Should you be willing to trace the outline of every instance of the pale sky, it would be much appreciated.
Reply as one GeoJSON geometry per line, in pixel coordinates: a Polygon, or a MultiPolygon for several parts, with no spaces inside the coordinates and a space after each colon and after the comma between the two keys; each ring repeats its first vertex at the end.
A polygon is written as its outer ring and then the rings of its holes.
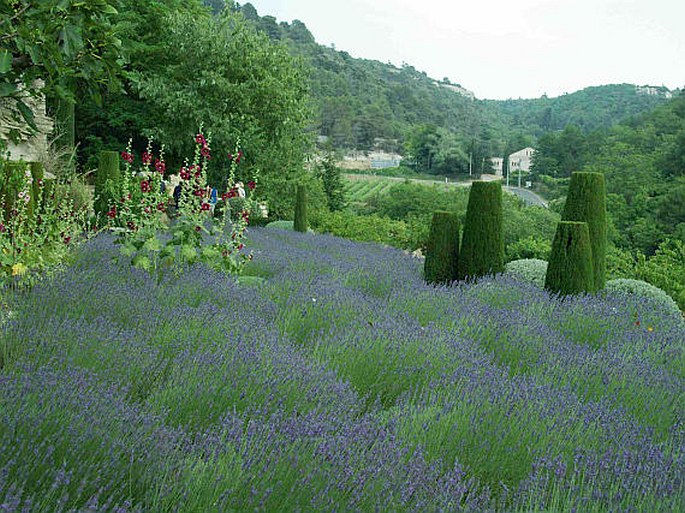
{"type": "Polygon", "coordinates": [[[400,65],[404,62],[438,80],[446,77],[472,91],[479,99],[534,98],[546,93],[550,97],[573,92],[589,86],[623,83],[681,88],[685,87],[685,0],[337,0],[250,0],[261,16],[270,15],[287,22],[298,19],[305,23],[319,44],[332,45],[357,57],[400,65]]]}

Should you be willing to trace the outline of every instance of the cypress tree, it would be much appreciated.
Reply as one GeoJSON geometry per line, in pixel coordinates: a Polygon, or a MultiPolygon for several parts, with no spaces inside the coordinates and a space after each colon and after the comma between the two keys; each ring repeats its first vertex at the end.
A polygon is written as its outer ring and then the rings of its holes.
{"type": "Polygon", "coordinates": [[[307,202],[306,187],[303,185],[298,185],[297,187],[295,208],[294,225],[294,230],[300,232],[307,232],[307,202]]]}
{"type": "MultiPolygon", "coordinates": [[[[18,185],[21,180],[20,176],[25,173],[29,165],[26,161],[5,161],[2,180],[2,190],[0,194],[4,203],[4,219],[8,221],[11,219],[11,212],[15,207],[20,190],[18,185]]],[[[28,205],[29,212],[32,212],[32,205],[28,205]]],[[[33,193],[31,197],[33,200],[33,193]]]]}
{"type": "Polygon", "coordinates": [[[594,281],[591,244],[588,224],[584,222],[562,221],[558,225],[553,243],[545,281],[545,288],[553,292],[565,295],[594,291],[594,281]]]}
{"type": "Polygon", "coordinates": [[[607,217],[606,210],[606,196],[604,175],[600,173],[574,172],[572,174],[565,206],[562,216],[562,220],[584,222],[588,224],[590,240],[592,250],[593,272],[593,291],[604,289],[606,278],[607,217]]]}
{"type": "Polygon", "coordinates": [[[108,151],[102,151],[99,156],[99,163],[95,178],[95,193],[96,199],[94,205],[95,214],[104,214],[109,210],[109,205],[114,199],[111,185],[118,183],[120,177],[119,156],[118,152],[108,151]],[[109,186],[106,182],[111,179],[109,186]]]}
{"type": "Polygon", "coordinates": [[[433,214],[429,237],[427,244],[427,249],[424,267],[424,279],[429,283],[448,283],[456,279],[459,254],[459,221],[456,214],[448,212],[438,211],[433,214]]]}
{"type": "Polygon", "coordinates": [[[32,205],[35,210],[41,209],[45,203],[45,193],[41,194],[41,188],[44,192],[44,168],[42,164],[38,162],[30,162],[30,168],[33,182],[32,183],[32,205]],[[43,187],[41,187],[41,183],[43,183],[43,187]]]}
{"type": "Polygon", "coordinates": [[[469,197],[458,265],[457,276],[458,280],[471,279],[490,274],[500,273],[504,271],[504,244],[502,198],[502,187],[500,181],[475,181],[472,185],[469,197]]]}

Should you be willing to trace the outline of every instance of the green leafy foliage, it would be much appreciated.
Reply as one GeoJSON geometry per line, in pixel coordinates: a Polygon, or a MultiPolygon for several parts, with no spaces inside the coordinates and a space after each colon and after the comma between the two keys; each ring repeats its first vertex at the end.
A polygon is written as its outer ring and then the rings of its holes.
{"type": "Polygon", "coordinates": [[[558,225],[557,231],[552,245],[552,249],[545,279],[544,287],[552,292],[565,295],[594,292],[594,276],[592,264],[592,249],[588,226],[586,222],[566,221],[561,221],[558,225]]]}
{"type": "Polygon", "coordinates": [[[293,227],[295,231],[302,232],[306,232],[308,228],[307,213],[307,193],[305,185],[298,185],[297,187],[295,204],[294,225],[293,227]]]}
{"type": "Polygon", "coordinates": [[[95,0],[86,2],[74,0],[45,0],[38,2],[20,0],[0,3],[0,26],[3,34],[0,44],[0,96],[9,99],[16,118],[21,117],[32,128],[36,128],[31,109],[25,103],[26,94],[33,95],[39,92],[71,102],[73,98],[73,92],[66,89],[60,84],[73,79],[78,81],[81,90],[96,98],[104,85],[115,85],[121,72],[122,55],[121,42],[117,37],[115,27],[117,11],[109,0],[95,0]],[[40,78],[44,83],[34,81],[40,78]]]}

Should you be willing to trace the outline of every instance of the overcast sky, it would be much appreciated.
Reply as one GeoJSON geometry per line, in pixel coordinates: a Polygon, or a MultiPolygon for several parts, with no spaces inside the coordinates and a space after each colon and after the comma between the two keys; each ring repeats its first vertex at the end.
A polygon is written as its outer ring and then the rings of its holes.
{"type": "Polygon", "coordinates": [[[271,15],[282,21],[302,20],[320,44],[334,44],[337,50],[345,50],[353,56],[388,62],[400,66],[405,62],[436,79],[445,77],[473,91],[478,98],[496,99],[556,96],[590,86],[625,82],[642,85],[664,85],[672,89],[685,87],[685,0],[331,0],[250,0],[260,15],[271,15]]]}

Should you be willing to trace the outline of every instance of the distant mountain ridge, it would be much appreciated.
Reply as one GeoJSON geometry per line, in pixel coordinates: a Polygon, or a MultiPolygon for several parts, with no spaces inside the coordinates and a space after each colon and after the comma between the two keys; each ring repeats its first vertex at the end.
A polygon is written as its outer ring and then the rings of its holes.
{"type": "Polygon", "coordinates": [[[400,69],[390,63],[354,58],[346,52],[318,44],[302,21],[279,22],[272,16],[260,16],[252,4],[235,7],[260,30],[266,33],[271,39],[286,44],[292,53],[301,56],[310,67],[310,83],[316,124],[314,129],[337,148],[371,149],[375,147],[390,151],[402,151],[411,135],[424,125],[434,126],[454,144],[459,145],[462,156],[476,140],[485,154],[500,155],[509,145],[530,145],[543,133],[562,129],[568,124],[575,124],[585,132],[611,126],[626,118],[648,111],[667,100],[668,90],[656,87],[621,84],[598,86],[553,98],[484,100],[459,84],[436,80],[405,63],[400,69]]]}

